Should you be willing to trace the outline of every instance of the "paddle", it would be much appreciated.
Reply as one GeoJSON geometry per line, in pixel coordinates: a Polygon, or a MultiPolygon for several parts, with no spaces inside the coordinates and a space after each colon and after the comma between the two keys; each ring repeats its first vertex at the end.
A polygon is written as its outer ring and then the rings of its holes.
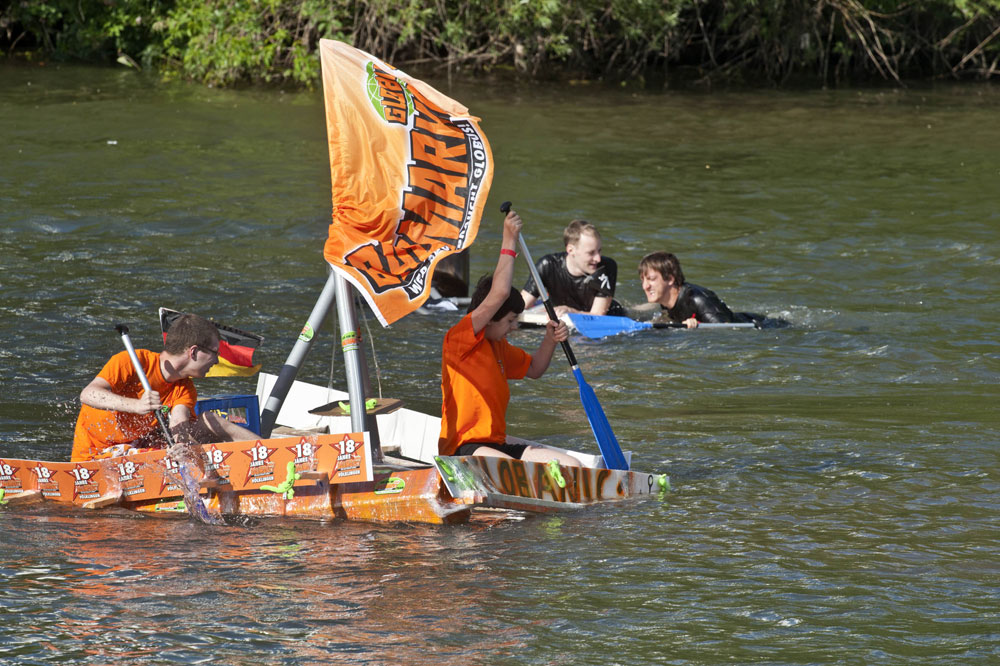
{"type": "MultiPolygon", "coordinates": [[[[561,345],[578,384],[581,401],[605,462],[608,469],[628,470],[629,467],[605,414],[594,392],[584,378],[568,341],[562,341],[561,345]]],[[[552,321],[558,321],[554,308],[549,299],[548,293],[538,273],[523,234],[519,234],[519,242],[521,251],[526,260],[547,312],[552,321]]],[[[500,209],[505,215],[510,211],[511,202],[503,202],[500,209]]]]}
{"type": "MultiPolygon", "coordinates": [[[[622,316],[604,316],[584,314],[569,313],[569,317],[579,333],[588,338],[599,338],[649,329],[687,328],[684,323],[668,322],[646,322],[638,321],[622,316]]],[[[708,328],[755,328],[756,324],[751,322],[745,323],[699,323],[697,329],[708,328]]]]}
{"type": "MultiPolygon", "coordinates": [[[[194,480],[188,468],[188,463],[180,459],[175,453],[181,449],[173,440],[163,412],[159,409],[154,412],[168,446],[168,454],[176,460],[180,479],[185,498],[185,505],[190,515],[207,524],[216,524],[221,521],[215,520],[209,513],[207,508],[201,500],[198,485],[194,480]]],[[[114,328],[121,336],[124,345],[136,372],[144,389],[148,393],[152,392],[151,386],[128,334],[129,328],[123,324],[119,324],[114,328]]]]}

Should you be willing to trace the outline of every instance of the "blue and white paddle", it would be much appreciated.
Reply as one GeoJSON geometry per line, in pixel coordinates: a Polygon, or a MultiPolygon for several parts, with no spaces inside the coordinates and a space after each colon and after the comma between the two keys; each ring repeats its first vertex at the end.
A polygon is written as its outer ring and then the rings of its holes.
{"type": "MultiPolygon", "coordinates": [[[[601,338],[626,333],[630,333],[653,328],[658,329],[676,328],[681,329],[687,328],[684,323],[668,322],[648,322],[638,321],[622,316],[596,315],[569,313],[568,316],[579,333],[588,338],[601,338]]],[[[756,323],[699,323],[697,329],[713,329],[756,328],[756,323]]]]}
{"type": "MultiPolygon", "coordinates": [[[[562,341],[561,345],[579,387],[580,398],[589,422],[598,444],[607,469],[629,470],[628,464],[613,432],[606,416],[594,392],[584,378],[568,341],[562,341]]],[[[546,289],[540,278],[522,232],[518,237],[521,251],[526,260],[547,312],[552,322],[558,320],[546,289]]],[[[500,210],[506,215],[511,210],[511,201],[502,203],[500,210]]]]}

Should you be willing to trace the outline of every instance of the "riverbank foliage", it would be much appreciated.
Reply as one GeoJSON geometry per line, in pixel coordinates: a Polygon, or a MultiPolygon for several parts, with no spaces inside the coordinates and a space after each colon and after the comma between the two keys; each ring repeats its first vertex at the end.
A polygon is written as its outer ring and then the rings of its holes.
{"type": "Polygon", "coordinates": [[[429,65],[468,70],[511,70],[538,78],[573,76],[626,81],[669,80],[678,76],[703,83],[724,82],[834,85],[880,79],[894,81],[917,78],[996,79],[1000,73],[1000,0],[466,0],[462,3],[428,0],[14,0],[0,11],[0,45],[7,55],[33,59],[70,59],[113,62],[146,67],[212,84],[272,83],[314,86],[318,81],[317,40],[325,37],[343,40],[401,67],[429,65]]]}

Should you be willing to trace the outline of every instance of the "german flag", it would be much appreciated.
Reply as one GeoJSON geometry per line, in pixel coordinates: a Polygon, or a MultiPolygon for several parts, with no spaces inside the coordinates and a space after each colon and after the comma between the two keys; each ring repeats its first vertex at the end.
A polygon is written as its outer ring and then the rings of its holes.
{"type": "MultiPolygon", "coordinates": [[[[253,354],[263,340],[261,336],[228,326],[213,321],[219,332],[220,339],[218,363],[209,370],[207,377],[251,376],[260,371],[262,365],[253,363],[253,354]]],[[[165,308],[159,308],[159,316],[164,339],[171,324],[185,313],[165,308]]]]}

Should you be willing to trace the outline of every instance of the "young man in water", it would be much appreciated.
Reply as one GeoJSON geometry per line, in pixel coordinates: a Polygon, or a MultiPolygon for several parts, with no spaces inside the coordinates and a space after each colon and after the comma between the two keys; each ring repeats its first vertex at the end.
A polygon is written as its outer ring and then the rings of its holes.
{"type": "Polygon", "coordinates": [[[210,368],[218,362],[219,336],[216,326],[201,316],[186,314],[175,321],[168,330],[162,353],[141,349],[135,350],[153,391],[146,393],[126,350],[116,354],[80,394],[82,405],[76,425],[71,460],[75,462],[124,455],[128,452],[167,446],[154,415],[158,409],[169,408],[168,421],[172,436],[184,442],[206,442],[254,440],[260,437],[251,431],[228,421],[209,411],[195,419],[194,412],[197,395],[192,379],[204,377],[210,368]]]}
{"type": "Polygon", "coordinates": [[[568,330],[563,322],[548,322],[544,338],[535,354],[531,355],[507,342],[505,335],[516,326],[517,315],[524,309],[523,299],[512,286],[517,240],[523,222],[516,212],[510,211],[504,221],[502,247],[494,273],[481,279],[470,302],[468,314],[445,335],[442,353],[442,423],[438,449],[441,455],[472,455],[511,458],[540,462],[558,460],[560,464],[579,466],[579,461],[564,453],[547,447],[508,443],[506,437],[506,412],[510,396],[508,380],[526,378],[539,379],[549,366],[556,344],[568,338],[568,330]]]}
{"type": "MultiPolygon", "coordinates": [[[[617,265],[614,260],[601,254],[602,246],[601,236],[594,225],[583,220],[573,220],[564,231],[563,240],[567,251],[543,256],[535,264],[558,316],[568,313],[625,315],[625,310],[613,297],[616,287],[617,265]]],[[[526,307],[532,307],[540,296],[539,289],[530,276],[521,293],[526,307]]]]}
{"type": "Polygon", "coordinates": [[[674,254],[667,252],[653,252],[643,257],[639,264],[638,270],[643,290],[649,303],[659,303],[665,317],[674,323],[683,323],[689,328],[696,328],[699,323],[731,323],[754,322],[757,316],[747,313],[733,313],[715,293],[705,288],[686,282],[679,262],[674,254]]]}

